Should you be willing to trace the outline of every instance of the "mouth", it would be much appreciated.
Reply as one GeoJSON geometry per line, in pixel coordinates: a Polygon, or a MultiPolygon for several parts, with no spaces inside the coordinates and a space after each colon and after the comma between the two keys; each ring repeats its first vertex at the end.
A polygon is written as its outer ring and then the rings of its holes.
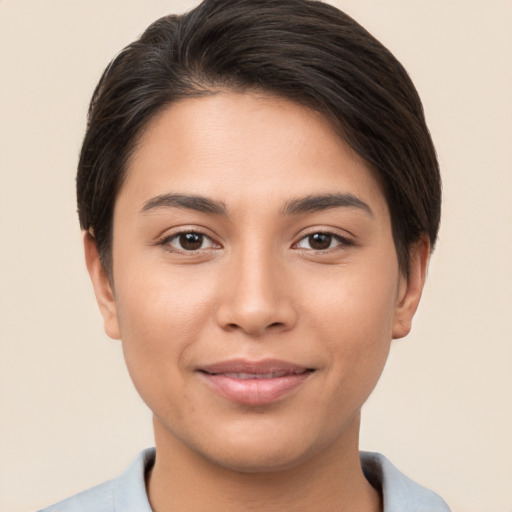
{"type": "Polygon", "coordinates": [[[298,388],[302,386],[315,369],[277,360],[268,360],[256,362],[241,360],[233,360],[205,366],[197,370],[199,374],[214,392],[226,399],[233,402],[246,405],[261,405],[273,403],[287,396],[298,388]]]}

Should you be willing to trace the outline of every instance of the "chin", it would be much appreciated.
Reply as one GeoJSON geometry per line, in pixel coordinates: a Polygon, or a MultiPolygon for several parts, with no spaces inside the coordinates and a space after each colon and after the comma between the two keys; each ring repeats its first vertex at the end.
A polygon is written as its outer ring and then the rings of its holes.
{"type": "Polygon", "coordinates": [[[314,432],[305,425],[294,425],[301,428],[294,428],[289,425],[285,426],[273,425],[261,425],[257,428],[246,424],[244,429],[242,424],[235,428],[231,428],[226,431],[219,431],[209,438],[209,442],[195,447],[200,455],[216,465],[228,470],[243,473],[273,473],[292,469],[319,456],[328,449],[330,436],[320,432],[315,437],[314,432]]]}
{"type": "Polygon", "coordinates": [[[250,474],[261,473],[273,473],[293,469],[309,458],[307,453],[299,452],[295,449],[293,450],[289,447],[280,446],[278,447],[257,445],[252,447],[241,447],[239,446],[227,447],[221,452],[206,455],[212,463],[225,469],[231,471],[250,474]]]}

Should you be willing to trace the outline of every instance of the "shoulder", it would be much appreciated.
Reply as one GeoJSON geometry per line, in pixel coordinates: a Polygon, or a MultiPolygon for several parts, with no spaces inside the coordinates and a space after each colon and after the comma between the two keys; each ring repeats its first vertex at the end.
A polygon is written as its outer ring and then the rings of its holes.
{"type": "Polygon", "coordinates": [[[155,455],[154,449],[147,449],[140,453],[127,470],[118,477],[75,495],[39,511],[40,512],[151,512],[145,488],[145,472],[153,463],[155,455]]]}
{"type": "Polygon", "coordinates": [[[361,452],[360,457],[364,474],[371,484],[380,489],[383,497],[383,512],[409,512],[413,510],[416,512],[451,512],[445,501],[438,495],[432,491],[416,483],[398,470],[387,458],[380,454],[369,452],[361,452]]]}
{"type": "Polygon", "coordinates": [[[111,480],[75,495],[39,511],[40,512],[113,512],[115,509],[113,488],[115,487],[115,480],[111,480]]]}

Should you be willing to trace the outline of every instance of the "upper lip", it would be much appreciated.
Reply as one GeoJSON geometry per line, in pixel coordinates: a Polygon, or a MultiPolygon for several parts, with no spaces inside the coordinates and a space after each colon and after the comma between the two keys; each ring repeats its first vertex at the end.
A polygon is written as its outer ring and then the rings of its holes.
{"type": "Polygon", "coordinates": [[[197,370],[210,374],[241,373],[256,374],[254,375],[262,374],[277,373],[294,374],[315,370],[302,365],[275,359],[267,359],[258,361],[254,361],[242,359],[234,359],[201,366],[197,370]]]}

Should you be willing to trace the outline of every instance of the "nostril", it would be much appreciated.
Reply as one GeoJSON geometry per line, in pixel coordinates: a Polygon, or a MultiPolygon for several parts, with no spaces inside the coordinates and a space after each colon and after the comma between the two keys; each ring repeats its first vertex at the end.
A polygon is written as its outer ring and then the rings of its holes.
{"type": "Polygon", "coordinates": [[[258,328],[255,326],[247,326],[240,325],[236,323],[229,323],[225,325],[225,330],[231,331],[242,330],[252,334],[258,334],[263,332],[268,329],[273,329],[271,330],[279,329],[283,328],[286,324],[282,322],[274,322],[269,324],[262,328],[258,328]]]}
{"type": "Polygon", "coordinates": [[[242,331],[250,335],[259,336],[267,330],[271,331],[275,333],[289,329],[295,325],[296,319],[296,313],[291,304],[284,300],[279,303],[274,300],[252,300],[234,295],[222,301],[216,309],[215,320],[222,329],[232,332],[242,331]]]}

